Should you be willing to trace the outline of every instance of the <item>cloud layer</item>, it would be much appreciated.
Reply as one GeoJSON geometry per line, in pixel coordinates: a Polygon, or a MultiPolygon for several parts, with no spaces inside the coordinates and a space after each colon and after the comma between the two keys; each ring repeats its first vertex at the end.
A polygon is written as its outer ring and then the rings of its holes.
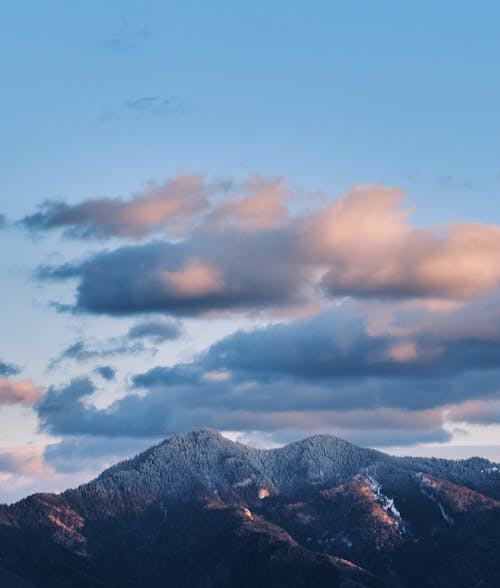
{"type": "MultiPolygon", "coordinates": [[[[27,230],[45,231],[60,228],[67,237],[123,238],[110,249],[103,249],[78,260],[38,269],[37,278],[65,281],[76,284],[75,302],[65,309],[73,312],[140,317],[124,336],[100,346],[81,340],[63,351],[59,359],[96,360],[130,352],[134,345],[157,345],[178,339],[183,333],[179,318],[257,313],[271,322],[257,329],[236,332],[221,339],[189,362],[157,366],[129,376],[127,393],[107,406],[98,402],[100,391],[90,378],[81,377],[51,388],[34,404],[43,432],[64,437],[149,439],[203,426],[235,431],[258,431],[284,440],[316,431],[332,432],[363,444],[390,445],[448,441],[453,430],[465,426],[495,426],[499,424],[500,330],[500,226],[457,223],[442,227],[414,227],[403,191],[377,186],[356,187],[340,198],[306,209],[297,205],[293,192],[282,179],[268,179],[255,175],[240,183],[233,181],[210,182],[201,176],[181,176],[127,199],[98,198],[75,204],[45,203],[37,214],[22,219],[27,230]]],[[[100,386],[116,377],[111,366],[96,366],[100,386]]]]}
{"type": "Polygon", "coordinates": [[[156,367],[132,377],[131,388],[141,394],[132,393],[103,409],[96,408],[88,399],[98,391],[88,379],[75,380],[60,388],[50,388],[37,407],[43,428],[53,434],[73,434],[150,437],[209,425],[224,430],[301,431],[333,431],[355,441],[379,445],[445,441],[450,438],[448,423],[500,423],[498,407],[500,398],[498,355],[500,351],[500,310],[496,319],[497,329],[485,331],[466,320],[472,304],[438,316],[430,310],[395,310],[391,324],[375,331],[366,308],[354,302],[345,303],[315,316],[233,334],[216,343],[190,363],[156,367]]]}
{"type": "MultiPolygon", "coordinates": [[[[201,207],[192,209],[193,223],[183,239],[157,239],[147,243],[121,247],[95,254],[82,261],[39,269],[38,276],[43,279],[77,279],[77,297],[73,310],[114,315],[159,312],[180,316],[200,315],[215,312],[282,309],[321,303],[326,299],[347,296],[369,299],[411,299],[447,303],[466,300],[497,290],[500,277],[500,227],[475,224],[456,224],[435,229],[414,228],[409,222],[411,211],[402,207],[404,194],[398,190],[370,186],[354,189],[340,199],[312,213],[292,213],[284,204],[290,193],[281,180],[255,179],[246,183],[247,195],[211,202],[208,198],[201,207]]],[[[88,201],[74,207],[65,226],[71,231],[106,231],[110,234],[143,236],[172,218],[182,224],[191,198],[180,198],[184,204],[165,216],[164,207],[169,208],[172,196],[162,197],[155,194],[152,205],[150,196],[141,196],[130,202],[113,205],[106,213],[92,203],[92,216],[87,215],[88,201]]],[[[48,228],[60,225],[55,209],[46,209],[44,213],[24,219],[26,226],[48,228]]],[[[198,178],[195,193],[203,192],[205,183],[198,178]]]]}

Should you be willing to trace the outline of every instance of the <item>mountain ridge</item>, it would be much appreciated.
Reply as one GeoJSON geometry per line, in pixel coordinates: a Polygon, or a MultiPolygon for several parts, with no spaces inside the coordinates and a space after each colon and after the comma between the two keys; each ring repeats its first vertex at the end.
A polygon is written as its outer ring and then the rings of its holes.
{"type": "Polygon", "coordinates": [[[317,435],[274,449],[257,449],[229,440],[211,428],[173,435],[138,455],[108,468],[92,481],[59,494],[35,494],[12,505],[0,507],[0,577],[2,588],[13,585],[2,578],[2,571],[36,587],[55,586],[161,586],[167,581],[169,586],[211,588],[239,585],[308,586],[312,577],[316,586],[389,586],[451,586],[468,588],[480,580],[482,586],[499,585],[500,571],[496,555],[500,547],[500,471],[497,465],[485,459],[453,460],[391,456],[375,450],[361,448],[335,436],[317,435]],[[41,560],[52,560],[50,571],[41,560]]]}

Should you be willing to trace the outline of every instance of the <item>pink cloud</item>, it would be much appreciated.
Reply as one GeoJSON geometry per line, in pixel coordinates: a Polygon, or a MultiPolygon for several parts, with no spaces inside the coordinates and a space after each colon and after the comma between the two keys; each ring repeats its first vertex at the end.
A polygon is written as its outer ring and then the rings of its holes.
{"type": "Polygon", "coordinates": [[[29,381],[19,381],[13,382],[7,379],[0,379],[0,405],[20,404],[31,405],[38,401],[41,396],[41,389],[36,387],[29,381]]]}
{"type": "Polygon", "coordinates": [[[283,179],[266,179],[254,173],[244,184],[243,188],[249,193],[244,196],[239,196],[223,200],[215,205],[213,210],[206,220],[206,227],[220,229],[232,226],[244,231],[259,231],[273,228],[283,225],[288,216],[288,209],[284,201],[292,196],[283,179]]]}
{"type": "Polygon", "coordinates": [[[403,207],[404,193],[399,190],[367,186],[354,189],[325,210],[300,221],[298,226],[303,248],[312,261],[323,265],[326,270],[322,281],[326,289],[333,294],[369,295],[456,299],[471,298],[497,286],[500,279],[500,227],[477,224],[453,224],[439,232],[413,227],[408,223],[412,210],[403,207]]]}
{"type": "Polygon", "coordinates": [[[396,344],[390,347],[387,351],[387,356],[392,360],[396,362],[405,362],[412,361],[416,360],[418,356],[417,351],[417,347],[416,343],[412,342],[405,343],[396,344]]]}
{"type": "Polygon", "coordinates": [[[500,424],[500,397],[490,399],[484,399],[470,400],[458,405],[451,406],[447,411],[447,418],[451,421],[456,423],[481,424],[485,425],[492,424],[500,424]]]}
{"type": "MultiPolygon", "coordinates": [[[[43,268],[42,277],[80,277],[77,306],[84,310],[124,314],[147,310],[183,314],[261,311],[274,312],[278,309],[321,306],[325,299],[349,296],[365,300],[383,299],[425,303],[431,312],[453,314],[463,303],[496,291],[500,280],[500,226],[475,224],[455,224],[442,228],[419,228],[411,224],[412,209],[404,204],[404,191],[376,186],[358,187],[314,213],[292,212],[286,202],[291,192],[282,179],[264,179],[256,175],[241,184],[227,182],[224,189],[233,197],[220,199],[216,189],[222,190],[222,183],[211,184],[198,176],[181,176],[161,187],[127,201],[100,200],[104,213],[89,212],[88,201],[69,209],[64,207],[60,218],[75,219],[71,229],[102,229],[113,235],[147,236],[158,230],[172,230],[174,219],[176,232],[184,234],[182,239],[156,241],[97,254],[76,267],[43,268]]],[[[54,227],[57,208],[42,222],[36,214],[29,222],[54,227]]]]}
{"type": "Polygon", "coordinates": [[[399,429],[418,430],[433,429],[442,425],[444,421],[443,410],[439,408],[415,411],[387,408],[377,408],[373,409],[366,409],[339,411],[330,410],[312,411],[296,411],[268,413],[261,416],[269,428],[282,427],[305,429],[323,429],[327,427],[336,427],[357,429],[361,428],[368,429],[399,429]]]}
{"type": "Polygon", "coordinates": [[[12,474],[33,475],[37,476],[49,473],[52,469],[45,464],[44,459],[44,447],[40,446],[28,446],[24,447],[4,448],[0,449],[0,472],[7,474],[12,474]]]}
{"type": "Polygon", "coordinates": [[[161,186],[152,187],[144,194],[138,196],[127,202],[123,202],[105,219],[108,224],[116,227],[117,234],[121,234],[142,237],[164,224],[170,219],[175,218],[177,223],[187,222],[207,208],[208,204],[207,194],[210,190],[200,175],[193,174],[179,176],[161,186]]]}
{"type": "Polygon", "coordinates": [[[208,265],[195,258],[187,261],[184,267],[178,271],[161,270],[161,278],[166,288],[177,295],[184,297],[197,297],[214,293],[223,289],[224,283],[222,274],[218,269],[208,265]]]}
{"type": "Polygon", "coordinates": [[[224,188],[220,183],[208,184],[200,174],[185,174],[176,177],[160,185],[152,185],[128,199],[116,197],[100,197],[90,198],[71,206],[62,201],[49,201],[42,204],[38,213],[23,218],[21,222],[27,229],[36,231],[63,228],[70,236],[82,238],[95,237],[105,238],[114,237],[131,237],[139,240],[153,233],[175,218],[175,234],[191,226],[194,221],[209,205],[208,196],[224,188]]]}

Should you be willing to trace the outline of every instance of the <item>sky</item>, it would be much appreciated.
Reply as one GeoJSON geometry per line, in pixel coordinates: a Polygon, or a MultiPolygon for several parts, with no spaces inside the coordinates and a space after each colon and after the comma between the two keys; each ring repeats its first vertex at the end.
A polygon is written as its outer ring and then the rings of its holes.
{"type": "Polygon", "coordinates": [[[328,433],[393,453],[457,458],[481,455],[500,462],[500,80],[496,73],[500,56],[500,6],[494,1],[314,1],[117,1],[76,3],[31,1],[3,4],[0,10],[0,54],[3,88],[0,98],[0,313],[0,501],[12,501],[35,491],[58,491],[84,482],[108,466],[174,433],[207,426],[259,447],[275,446],[316,433],[328,433]]]}

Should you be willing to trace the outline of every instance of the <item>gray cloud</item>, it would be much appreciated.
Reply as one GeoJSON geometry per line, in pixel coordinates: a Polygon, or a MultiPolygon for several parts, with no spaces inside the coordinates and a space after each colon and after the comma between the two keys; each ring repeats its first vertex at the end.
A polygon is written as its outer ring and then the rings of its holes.
{"type": "Polygon", "coordinates": [[[19,374],[21,370],[20,369],[19,367],[13,364],[4,362],[0,360],[0,376],[2,377],[6,377],[19,374]]]}
{"type": "Polygon", "coordinates": [[[90,341],[79,340],[72,344],[62,351],[60,355],[49,363],[49,369],[53,369],[66,360],[73,360],[79,362],[84,362],[98,359],[102,359],[122,355],[142,353],[147,350],[141,342],[131,343],[119,338],[111,338],[100,344],[96,344],[90,341]]]}
{"type": "Polygon", "coordinates": [[[412,334],[413,342],[408,344],[407,335],[371,334],[365,317],[355,305],[346,304],[318,316],[231,335],[216,343],[191,363],[165,367],[159,366],[132,378],[132,388],[143,392],[139,395],[131,394],[101,410],[83,400],[96,391],[89,381],[77,380],[62,389],[51,388],[40,402],[37,409],[43,428],[54,434],[83,434],[109,436],[162,436],[175,431],[209,426],[224,430],[263,431],[319,431],[332,432],[360,442],[384,445],[446,440],[450,436],[444,425],[447,418],[460,422],[491,422],[492,406],[498,406],[498,382],[500,371],[497,360],[500,338],[471,339],[471,333],[465,330],[461,338],[445,329],[440,339],[432,329],[412,334]]]}
{"type": "Polygon", "coordinates": [[[172,341],[180,338],[182,334],[182,327],[179,322],[168,319],[157,318],[159,319],[140,322],[131,327],[126,336],[130,339],[147,339],[156,344],[160,344],[166,341],[172,341]]]}
{"type": "Polygon", "coordinates": [[[98,253],[80,264],[39,268],[38,277],[44,279],[59,279],[78,278],[77,299],[74,310],[115,315],[155,312],[162,312],[180,316],[195,315],[210,311],[243,310],[265,307],[276,307],[298,304],[308,299],[303,286],[305,269],[294,259],[294,243],[277,230],[267,232],[258,239],[233,231],[220,239],[212,239],[203,234],[193,240],[176,243],[154,242],[138,246],[121,247],[111,252],[98,253]],[[277,255],[281,262],[276,264],[277,255]]]}
{"type": "Polygon", "coordinates": [[[82,378],[72,380],[68,385],[60,389],[49,387],[37,406],[37,410],[42,426],[48,430],[53,432],[58,431],[62,434],[66,434],[71,435],[76,428],[76,433],[81,432],[82,427],[88,426],[88,424],[98,412],[95,408],[89,407],[84,407],[81,400],[91,395],[95,392],[95,387],[89,379],[82,378]],[[82,418],[86,419],[86,425],[82,422],[79,427],[76,423],[82,418]]]}
{"type": "MultiPolygon", "coordinates": [[[[98,409],[82,401],[96,391],[89,381],[77,380],[60,389],[50,389],[37,408],[43,429],[51,433],[61,435],[83,435],[113,437],[159,438],[174,432],[208,426],[224,430],[268,431],[277,438],[295,431],[294,437],[303,436],[314,430],[340,434],[353,440],[382,444],[409,444],[421,441],[443,441],[449,438],[449,433],[442,428],[443,418],[438,413],[400,410],[391,409],[386,415],[376,411],[366,411],[313,410],[297,412],[293,407],[284,407],[291,398],[282,387],[280,407],[264,408],[259,397],[252,399],[253,390],[247,390],[248,401],[245,406],[235,408],[227,405],[226,399],[239,392],[218,386],[215,382],[204,381],[202,386],[190,387],[186,384],[170,389],[157,387],[152,389],[144,396],[129,395],[106,409],[98,409]],[[249,410],[249,405],[253,405],[253,410],[249,410]]],[[[335,405],[334,399],[330,404],[335,405]]]]}
{"type": "Polygon", "coordinates": [[[130,100],[125,101],[125,107],[131,112],[140,117],[151,116],[158,117],[170,114],[178,114],[183,112],[184,110],[178,99],[174,96],[162,97],[164,96],[144,96],[130,100]]]}
{"type": "MultiPolygon", "coordinates": [[[[140,322],[131,327],[125,335],[118,337],[111,337],[100,341],[80,339],[67,347],[55,358],[50,361],[47,369],[53,369],[66,360],[72,360],[78,362],[85,362],[115,357],[123,355],[134,355],[147,352],[154,355],[157,351],[154,346],[169,340],[178,339],[182,333],[182,329],[180,323],[176,321],[162,318],[140,322]],[[151,344],[146,346],[145,341],[151,344]]],[[[114,379],[116,372],[110,365],[96,367],[93,371],[108,381],[114,379]]]]}
{"type": "MultiPolygon", "coordinates": [[[[236,435],[236,440],[242,443],[264,448],[284,445],[310,436],[312,432],[322,434],[332,434],[364,447],[375,447],[379,448],[399,446],[410,446],[419,443],[445,443],[451,439],[451,433],[439,427],[433,429],[424,427],[420,430],[415,428],[407,429],[398,429],[392,421],[388,428],[362,428],[362,426],[350,428],[344,428],[332,425],[322,427],[318,425],[316,429],[300,428],[289,428],[267,431],[245,431],[236,435]]],[[[411,454],[410,450],[404,454],[411,454]]]]}
{"type": "Polygon", "coordinates": [[[68,473],[77,472],[83,469],[101,470],[119,461],[132,456],[146,449],[159,440],[155,437],[151,438],[109,437],[87,436],[69,436],[59,442],[47,445],[44,452],[44,459],[47,465],[54,468],[57,472],[68,473]]]}
{"type": "Polygon", "coordinates": [[[437,180],[439,184],[442,188],[456,191],[459,190],[472,190],[474,187],[471,181],[464,178],[460,178],[455,176],[449,172],[446,172],[438,176],[437,180]]]}
{"type": "MultiPolygon", "coordinates": [[[[500,328],[482,333],[479,323],[466,324],[465,320],[481,310],[482,304],[476,310],[466,307],[444,317],[435,318],[431,312],[419,311],[401,319],[402,333],[383,332],[376,334],[369,332],[370,315],[362,313],[353,303],[347,303],[310,318],[272,325],[262,329],[237,332],[214,344],[200,360],[204,368],[210,370],[229,370],[249,377],[266,380],[273,377],[294,377],[308,382],[331,379],[337,381],[343,378],[383,377],[402,378],[445,378],[472,370],[497,369],[500,351],[500,328]]],[[[500,307],[497,311],[497,325],[500,320],[500,307]]],[[[392,327],[397,331],[397,323],[392,327]]]]}
{"type": "Polygon", "coordinates": [[[99,366],[94,369],[94,372],[101,376],[101,377],[107,381],[111,381],[115,379],[116,375],[116,371],[113,367],[108,365],[103,365],[105,366],[99,366]]]}
{"type": "Polygon", "coordinates": [[[159,96],[145,96],[123,101],[123,103],[115,107],[108,105],[103,106],[98,116],[99,122],[106,123],[114,119],[118,119],[124,115],[133,116],[138,119],[155,118],[184,114],[186,110],[182,102],[175,96],[159,96]]]}

